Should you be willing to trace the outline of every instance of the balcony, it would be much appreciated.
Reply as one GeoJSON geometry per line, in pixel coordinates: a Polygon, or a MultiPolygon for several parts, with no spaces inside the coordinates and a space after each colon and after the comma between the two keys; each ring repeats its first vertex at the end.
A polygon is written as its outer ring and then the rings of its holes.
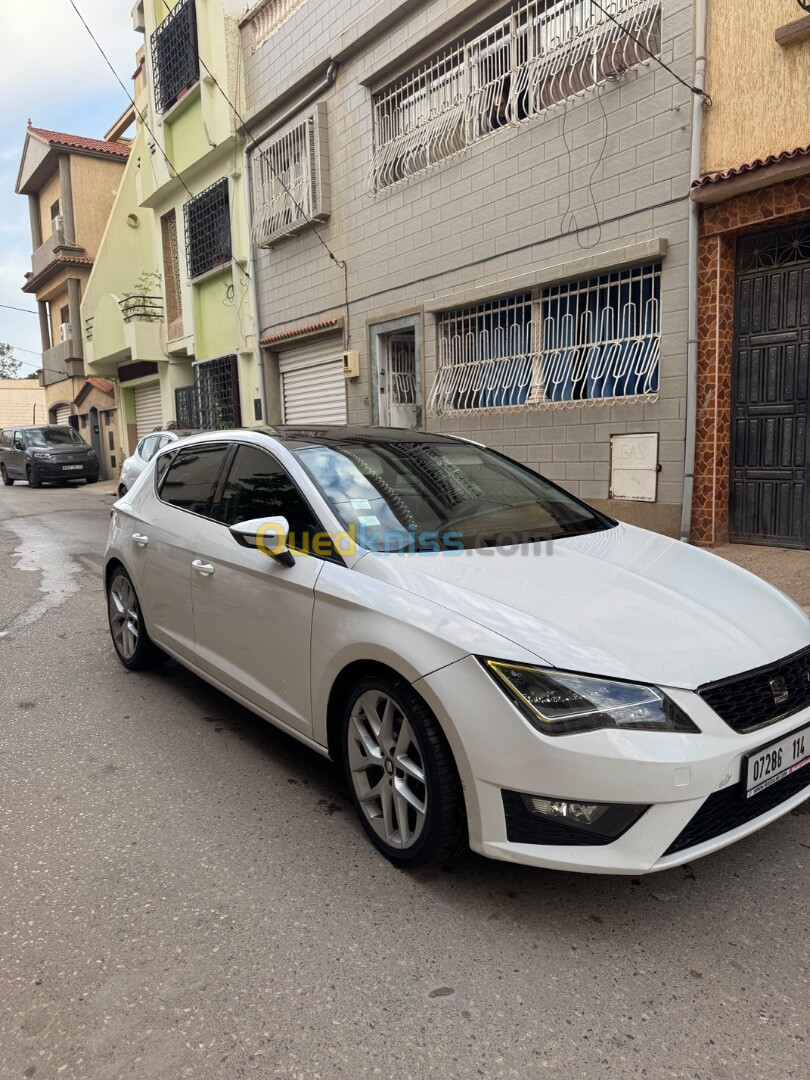
{"type": "Polygon", "coordinates": [[[162,327],[164,316],[164,302],[161,296],[132,295],[122,298],[113,294],[100,297],[93,314],[88,315],[85,307],[85,363],[88,373],[115,378],[119,364],[143,360],[154,361],[166,358],[162,327]]]}
{"type": "Polygon", "coordinates": [[[84,373],[84,366],[82,341],[70,338],[44,351],[41,384],[47,386],[70,377],[81,377],[84,373]]]}
{"type": "Polygon", "coordinates": [[[59,255],[76,257],[85,255],[85,249],[68,241],[63,229],[55,229],[52,233],[37,249],[32,256],[32,278],[36,278],[48,268],[59,255]]]}

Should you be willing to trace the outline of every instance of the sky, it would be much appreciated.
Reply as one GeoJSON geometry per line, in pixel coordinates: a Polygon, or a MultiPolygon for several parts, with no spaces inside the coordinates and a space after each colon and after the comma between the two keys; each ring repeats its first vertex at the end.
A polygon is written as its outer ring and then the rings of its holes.
{"type": "MultiPolygon", "coordinates": [[[[30,314],[0,308],[0,342],[11,344],[26,373],[41,366],[39,326],[35,298],[21,292],[25,272],[30,271],[31,243],[27,198],[14,192],[24,144],[26,124],[29,116],[36,127],[101,138],[128,104],[126,97],[67,0],[0,0],[0,41],[4,45],[0,69],[0,289],[0,304],[25,308],[30,314]]],[[[133,31],[130,13],[134,0],[74,0],[124,83],[129,86],[135,66],[135,53],[144,39],[133,31]]]]}

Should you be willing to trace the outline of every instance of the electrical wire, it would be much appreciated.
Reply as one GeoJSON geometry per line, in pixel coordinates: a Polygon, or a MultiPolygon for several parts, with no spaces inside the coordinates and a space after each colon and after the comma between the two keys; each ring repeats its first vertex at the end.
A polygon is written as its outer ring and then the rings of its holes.
{"type": "Polygon", "coordinates": [[[157,139],[144,114],[138,109],[133,96],[119,76],[101,45],[76,4],[74,0],[67,0],[71,6],[99,51],[116,80],[119,84],[130,102],[141,122],[144,126],[166,162],[170,170],[179,181],[188,194],[190,199],[194,197],[188,186],[176,169],[166,152],[157,139]]]}
{"type": "Polygon", "coordinates": [[[38,317],[38,312],[31,309],[27,309],[20,307],[12,305],[4,304],[0,303],[0,308],[11,310],[19,312],[31,314],[38,317]]]}
{"type": "Polygon", "coordinates": [[[597,0],[591,0],[594,6],[616,25],[625,35],[642,49],[653,60],[672,75],[672,77],[693,94],[702,98],[708,107],[712,104],[711,96],[705,91],[693,85],[679,75],[636,36],[630,32],[624,24],[597,0]]]}

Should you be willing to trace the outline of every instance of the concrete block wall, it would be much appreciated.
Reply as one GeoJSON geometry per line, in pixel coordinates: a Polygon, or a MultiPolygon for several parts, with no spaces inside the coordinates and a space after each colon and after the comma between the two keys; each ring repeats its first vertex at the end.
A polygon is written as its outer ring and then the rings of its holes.
{"type": "MultiPolygon", "coordinates": [[[[402,186],[369,195],[365,183],[373,155],[371,92],[451,42],[490,5],[449,0],[363,5],[363,14],[337,0],[311,0],[259,50],[251,54],[247,27],[244,32],[248,121],[255,136],[322,76],[330,59],[341,60],[336,84],[326,93],[332,192],[332,218],[318,229],[335,253],[349,265],[351,347],[359,351],[361,376],[347,385],[350,423],[371,423],[370,326],[407,314],[420,312],[425,400],[437,370],[438,308],[463,306],[466,297],[496,298],[507,293],[509,283],[560,268],[561,281],[585,258],[595,274],[614,265],[630,250],[662,245],[662,344],[659,400],[649,403],[428,419],[427,426],[474,437],[534,467],[581,497],[608,506],[611,434],[659,432],[661,466],[656,510],[611,501],[608,509],[616,515],[675,532],[683,491],[687,332],[688,215],[691,93],[655,61],[519,127],[505,129],[402,186]]],[[[343,276],[309,230],[257,254],[260,330],[266,334],[344,314],[343,276]]],[[[687,81],[692,79],[692,5],[690,0],[662,0],[662,59],[687,81]]]]}

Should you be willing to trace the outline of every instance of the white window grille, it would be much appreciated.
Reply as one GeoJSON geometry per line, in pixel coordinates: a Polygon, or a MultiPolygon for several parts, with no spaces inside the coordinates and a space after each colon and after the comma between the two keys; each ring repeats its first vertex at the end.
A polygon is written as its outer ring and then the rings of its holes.
{"type": "Polygon", "coordinates": [[[305,4],[308,0],[265,0],[256,6],[248,14],[242,25],[249,24],[252,36],[252,52],[256,51],[263,45],[305,4]]]}
{"type": "Polygon", "coordinates": [[[319,103],[311,113],[272,139],[253,160],[254,241],[258,246],[267,247],[307,226],[308,220],[325,221],[329,216],[330,195],[325,103],[319,103]]]}
{"type": "Polygon", "coordinates": [[[432,60],[373,96],[374,155],[366,186],[374,192],[402,182],[508,126],[526,122],[574,96],[582,95],[635,66],[647,63],[661,48],[660,0],[604,0],[603,11],[590,0],[522,0],[507,16],[482,35],[451,47],[432,60]]]}
{"type": "Polygon", "coordinates": [[[560,408],[654,400],[658,397],[660,346],[660,264],[649,264],[543,289],[536,296],[528,293],[442,314],[439,326],[439,365],[427,408],[432,416],[560,408]]]}

